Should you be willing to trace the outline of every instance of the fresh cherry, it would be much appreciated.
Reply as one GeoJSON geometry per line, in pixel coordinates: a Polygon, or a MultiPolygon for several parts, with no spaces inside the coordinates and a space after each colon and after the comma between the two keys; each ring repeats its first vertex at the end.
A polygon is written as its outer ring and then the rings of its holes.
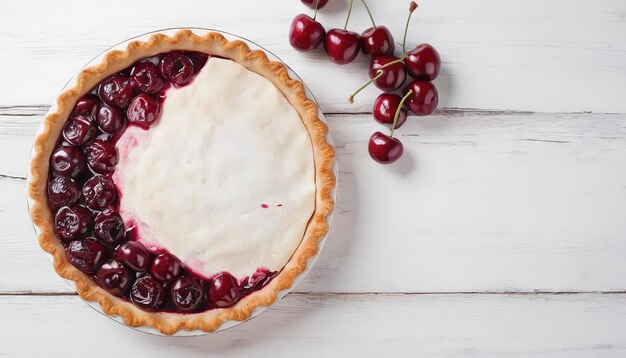
{"type": "Polygon", "coordinates": [[[239,299],[240,293],[236,279],[228,272],[224,272],[217,275],[212,279],[209,291],[209,299],[212,304],[218,307],[229,307],[236,303],[239,299]]]}
{"type": "Polygon", "coordinates": [[[154,278],[163,282],[167,282],[177,277],[180,273],[181,267],[181,263],[179,259],[174,256],[170,254],[165,253],[159,255],[154,259],[150,268],[150,272],[154,278]]]}
{"type": "Polygon", "coordinates": [[[63,136],[67,142],[75,146],[81,146],[96,136],[97,130],[96,126],[94,122],[93,117],[77,116],[69,120],[65,126],[63,130],[63,136]]]}
{"type": "Polygon", "coordinates": [[[57,176],[48,182],[48,198],[53,205],[58,206],[70,206],[77,202],[80,197],[80,190],[76,182],[71,178],[64,176],[57,176]]]}
{"type": "Polygon", "coordinates": [[[389,164],[394,162],[402,156],[404,150],[402,144],[398,139],[382,133],[380,132],[375,132],[370,138],[368,146],[369,153],[372,158],[379,163],[384,164],[389,164]]]}
{"type": "Polygon", "coordinates": [[[313,18],[304,14],[299,14],[294,19],[291,24],[289,35],[289,40],[292,47],[301,51],[305,51],[317,48],[322,42],[325,35],[325,31],[322,25],[313,18]]]}
{"type": "Polygon", "coordinates": [[[419,80],[432,81],[439,75],[441,64],[440,56],[436,49],[431,44],[421,44],[414,49],[408,52],[405,61],[407,71],[412,78],[419,80]]]}
{"type": "Polygon", "coordinates": [[[181,53],[176,52],[167,54],[161,61],[159,65],[159,70],[162,76],[174,84],[179,86],[184,85],[190,82],[194,73],[194,65],[191,59],[187,56],[181,53]]]}
{"type": "Polygon", "coordinates": [[[56,214],[54,220],[56,232],[60,239],[65,241],[69,241],[82,238],[82,236],[86,234],[92,228],[93,222],[90,210],[83,206],[73,206],[71,207],[65,206],[60,208],[56,214]]]}
{"type": "Polygon", "coordinates": [[[147,94],[140,94],[133,99],[127,111],[127,116],[130,123],[136,124],[142,127],[147,128],[157,120],[161,111],[161,107],[159,101],[147,94]]]}
{"type": "MultiPolygon", "coordinates": [[[[384,93],[379,95],[374,103],[373,116],[376,121],[382,124],[392,125],[394,120],[395,114],[403,98],[395,94],[384,93]]],[[[403,106],[398,117],[395,129],[400,128],[405,123],[407,116],[407,109],[403,106]]]]}
{"type": "Polygon", "coordinates": [[[81,271],[87,274],[93,274],[106,258],[107,252],[106,248],[94,238],[87,238],[83,240],[77,240],[70,242],[67,248],[67,256],[69,262],[81,271]]]}
{"type": "Polygon", "coordinates": [[[407,95],[408,91],[412,91],[412,93],[409,97],[407,105],[411,112],[419,116],[425,116],[434,112],[438,104],[438,92],[435,86],[431,82],[417,80],[410,83],[404,88],[403,93],[407,95]]]}
{"type": "Polygon", "coordinates": [[[324,40],[324,48],[331,61],[340,65],[351,63],[358,55],[360,47],[360,37],[357,33],[343,29],[332,29],[328,31],[324,40]]]}
{"type": "Polygon", "coordinates": [[[189,276],[181,276],[171,284],[170,292],[172,304],[180,311],[191,311],[198,307],[204,296],[202,288],[195,279],[189,276]]]}
{"type": "Polygon", "coordinates": [[[77,101],[73,110],[70,117],[72,118],[77,116],[94,117],[96,114],[100,106],[100,102],[97,96],[92,94],[88,94],[77,101]]]}
{"type": "Polygon", "coordinates": [[[143,62],[134,66],[131,71],[130,77],[135,87],[139,93],[152,94],[158,93],[164,87],[164,81],[160,76],[157,67],[151,62],[143,62]]]}
{"type": "Polygon", "coordinates": [[[393,37],[388,28],[384,26],[374,26],[364,31],[361,35],[361,45],[363,53],[367,54],[372,58],[385,55],[386,56],[392,56],[395,50],[395,45],[393,37]]]}
{"type": "Polygon", "coordinates": [[[104,132],[113,135],[115,135],[121,131],[125,124],[125,119],[124,112],[116,108],[107,105],[103,105],[99,110],[96,117],[99,128],[104,132]]]}
{"type": "Polygon", "coordinates": [[[100,84],[98,91],[99,97],[108,105],[121,109],[125,109],[129,104],[134,94],[135,90],[133,83],[128,77],[121,75],[114,75],[100,84]]]}
{"type": "Polygon", "coordinates": [[[111,259],[103,264],[98,270],[96,275],[96,279],[100,286],[112,295],[120,297],[126,293],[132,282],[131,272],[121,263],[115,260],[111,259]]]}
{"type": "Polygon", "coordinates": [[[85,150],[88,164],[92,171],[99,174],[106,174],[112,171],[113,167],[117,164],[118,160],[117,150],[116,150],[115,146],[107,142],[100,140],[95,140],[86,147],[85,150]]]}
{"type": "Polygon", "coordinates": [[[345,24],[343,29],[339,29],[337,28],[329,30],[324,40],[324,48],[331,61],[338,64],[346,64],[352,62],[357,56],[359,52],[361,44],[360,36],[355,32],[346,30],[350,17],[354,0],[351,0],[345,24]]]}
{"type": "Polygon", "coordinates": [[[150,255],[147,249],[140,243],[136,241],[130,241],[120,245],[116,250],[114,254],[114,258],[137,272],[145,272],[149,268],[150,262],[150,255]]]}
{"type": "Polygon", "coordinates": [[[322,9],[328,2],[328,0],[301,0],[301,2],[307,6],[312,9],[322,9]]]}
{"type": "Polygon", "coordinates": [[[65,176],[75,177],[82,173],[85,167],[85,158],[82,152],[78,148],[67,146],[59,146],[53,153],[51,157],[51,166],[54,171],[65,176]]]}
{"type": "Polygon", "coordinates": [[[391,56],[379,56],[372,60],[369,67],[369,74],[370,78],[374,79],[374,85],[385,92],[392,92],[398,89],[403,85],[406,78],[406,71],[403,62],[398,58],[391,56]]]}
{"type": "Polygon", "coordinates": [[[85,182],[82,189],[82,192],[85,202],[90,209],[98,211],[104,210],[106,208],[115,204],[117,197],[115,186],[113,182],[110,178],[100,175],[96,175],[85,182]]]}
{"type": "Polygon", "coordinates": [[[163,305],[165,301],[164,289],[160,283],[150,276],[144,276],[137,279],[133,284],[130,291],[130,298],[133,303],[139,307],[148,310],[156,309],[163,305]]]}
{"type": "Polygon", "coordinates": [[[94,235],[102,242],[108,245],[114,245],[118,244],[125,239],[126,233],[124,222],[119,214],[112,208],[108,207],[96,215],[94,222],[94,235]]]}

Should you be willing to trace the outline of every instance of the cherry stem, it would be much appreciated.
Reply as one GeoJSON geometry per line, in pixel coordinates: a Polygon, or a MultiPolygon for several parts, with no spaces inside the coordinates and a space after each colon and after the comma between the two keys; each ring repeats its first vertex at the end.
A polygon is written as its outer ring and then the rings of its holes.
{"type": "Polygon", "coordinates": [[[314,13],[313,20],[316,20],[316,18],[318,11],[319,0],[316,0],[315,5],[315,11],[314,13]]]}
{"type": "Polygon", "coordinates": [[[413,94],[413,90],[412,89],[407,92],[407,93],[402,99],[399,104],[397,109],[396,110],[395,114],[394,119],[390,133],[390,137],[393,138],[394,131],[396,127],[397,121],[398,119],[404,103],[409,96],[413,94]]]}
{"type": "Polygon", "coordinates": [[[365,84],[361,87],[349,97],[348,101],[350,104],[354,103],[354,97],[361,91],[379,78],[383,75],[384,71],[383,71],[379,69],[376,75],[365,84]]]}
{"type": "Polygon", "coordinates": [[[351,0],[350,3],[348,14],[346,20],[344,27],[344,30],[346,30],[350,17],[353,5],[353,1],[355,0],[351,0]]]}
{"type": "Polygon", "coordinates": [[[374,19],[370,10],[365,0],[361,0],[369,16],[372,23],[373,28],[377,27],[376,26],[374,19]]]}
{"type": "Polygon", "coordinates": [[[402,46],[403,50],[403,57],[406,57],[406,40],[409,26],[411,17],[414,11],[418,6],[416,2],[412,1],[410,4],[409,11],[409,15],[407,19],[403,40],[402,46]]]}

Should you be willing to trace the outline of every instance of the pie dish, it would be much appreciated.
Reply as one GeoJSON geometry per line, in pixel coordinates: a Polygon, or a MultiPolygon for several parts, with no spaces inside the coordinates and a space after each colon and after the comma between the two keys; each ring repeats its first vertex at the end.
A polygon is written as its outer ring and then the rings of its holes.
{"type": "Polygon", "coordinates": [[[74,282],[78,294],[87,301],[96,301],[107,315],[119,315],[128,326],[148,326],[170,336],[180,330],[216,331],[226,321],[248,319],[255,309],[272,305],[280,291],[290,288],[317,252],[319,242],[328,232],[328,218],[333,208],[332,193],[335,187],[334,149],[328,141],[326,125],[318,118],[318,107],[307,97],[302,82],[291,79],[283,63],[269,61],[264,51],[250,49],[243,41],[230,41],[214,31],[200,36],[189,30],[181,30],[169,35],[161,32],[129,43],[123,51],[109,50],[98,64],[80,71],[75,85],[61,93],[42,125],[34,145],[28,187],[32,220],[37,228],[41,247],[53,256],[55,269],[61,276],[74,282]]]}

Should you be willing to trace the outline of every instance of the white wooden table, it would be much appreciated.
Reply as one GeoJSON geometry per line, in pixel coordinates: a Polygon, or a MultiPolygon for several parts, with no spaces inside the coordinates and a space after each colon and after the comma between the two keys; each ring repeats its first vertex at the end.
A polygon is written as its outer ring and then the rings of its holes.
{"type": "MultiPolygon", "coordinates": [[[[345,98],[366,79],[367,60],[362,56],[350,66],[333,66],[322,52],[299,54],[287,44],[288,24],[296,14],[307,10],[298,0],[262,1],[135,1],[113,0],[52,2],[4,0],[0,6],[0,318],[0,356],[121,356],[181,357],[232,356],[323,356],[626,357],[626,2],[619,0],[482,0],[421,0],[408,43],[432,42],[443,56],[443,70],[436,82],[440,92],[440,110],[430,118],[413,118],[398,132],[405,145],[405,156],[393,166],[380,166],[367,157],[366,144],[371,132],[380,129],[368,113],[377,91],[368,89],[352,107],[345,98]],[[303,77],[323,106],[337,148],[340,187],[335,219],[327,244],[312,272],[296,290],[258,318],[221,334],[192,338],[161,338],[126,329],[88,308],[56,274],[38,246],[26,211],[25,182],[30,146],[38,124],[60,88],[85,63],[106,48],[126,38],[152,30],[179,26],[196,26],[220,29],[246,36],[274,52],[303,77]]],[[[369,0],[377,22],[387,25],[400,40],[408,0],[369,0]]],[[[342,26],[347,0],[335,0],[318,16],[327,28],[342,26]]],[[[366,13],[357,5],[349,28],[360,31],[369,25],[366,13]]]]}

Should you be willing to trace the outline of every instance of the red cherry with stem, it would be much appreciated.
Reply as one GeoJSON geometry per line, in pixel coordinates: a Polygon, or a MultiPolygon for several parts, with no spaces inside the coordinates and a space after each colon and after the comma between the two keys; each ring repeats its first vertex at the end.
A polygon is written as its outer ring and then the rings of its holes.
{"type": "Polygon", "coordinates": [[[313,18],[304,14],[297,15],[294,19],[291,24],[289,35],[289,41],[292,47],[300,51],[308,51],[316,48],[324,41],[325,31],[322,25],[314,19],[316,18],[317,10],[313,18]]]}
{"type": "Polygon", "coordinates": [[[368,146],[370,156],[377,162],[383,164],[390,164],[398,160],[402,155],[404,150],[403,145],[397,138],[394,138],[380,132],[375,132],[370,138],[368,146]]]}
{"type": "MultiPolygon", "coordinates": [[[[372,113],[375,120],[382,124],[392,125],[394,121],[396,111],[400,106],[402,99],[399,95],[386,93],[384,93],[378,96],[374,104],[373,112],[372,113]]],[[[395,128],[400,128],[406,120],[407,116],[407,110],[405,106],[401,106],[400,112],[395,128]]]]}
{"type": "Polygon", "coordinates": [[[404,103],[410,95],[411,97],[412,91],[410,90],[401,100],[396,111],[389,136],[380,132],[375,132],[370,138],[368,148],[369,153],[372,158],[379,163],[384,164],[389,164],[398,160],[402,155],[404,151],[403,144],[398,139],[393,137],[394,132],[404,103]]]}
{"type": "Polygon", "coordinates": [[[406,71],[402,59],[391,56],[379,56],[371,61],[369,71],[370,78],[375,78],[374,83],[377,87],[385,92],[392,92],[398,89],[404,84],[406,77],[406,71]],[[378,75],[378,70],[383,70],[383,75],[378,75]]]}
{"type": "Polygon", "coordinates": [[[438,52],[431,44],[421,44],[407,53],[405,61],[407,71],[411,77],[415,79],[431,81],[435,79],[439,74],[441,66],[441,60],[438,52]]]}
{"type": "Polygon", "coordinates": [[[402,59],[398,59],[394,57],[386,56],[382,56],[380,62],[377,62],[375,58],[370,65],[370,75],[371,79],[351,95],[348,99],[348,103],[353,103],[357,94],[374,82],[380,88],[388,92],[395,90],[395,86],[399,83],[398,89],[401,85],[399,80],[402,79],[402,83],[406,77],[403,66],[402,59]],[[376,72],[372,73],[372,67],[376,67],[376,72]],[[390,74],[386,74],[388,68],[391,68],[390,74]],[[379,79],[383,79],[380,83],[376,83],[379,79]]]}
{"type": "Polygon", "coordinates": [[[384,55],[392,56],[395,50],[395,45],[393,37],[391,33],[387,27],[381,25],[369,28],[361,34],[361,44],[363,52],[373,58],[384,55]]]}
{"type": "Polygon", "coordinates": [[[406,70],[413,79],[432,81],[437,77],[440,71],[441,61],[439,54],[433,46],[429,44],[422,44],[407,53],[406,48],[406,38],[412,14],[417,7],[416,3],[412,0],[409,10],[410,11],[405,28],[405,31],[403,41],[403,52],[405,59],[406,70]]]}
{"type": "Polygon", "coordinates": [[[361,39],[359,35],[355,32],[346,30],[347,28],[354,0],[351,0],[350,6],[345,25],[343,29],[337,29],[337,28],[329,30],[324,40],[324,48],[331,61],[338,64],[347,64],[352,62],[357,56],[359,52],[361,39]]]}
{"type": "Polygon", "coordinates": [[[438,92],[435,86],[430,81],[425,81],[415,80],[406,86],[403,91],[404,94],[411,92],[411,96],[409,98],[407,106],[413,113],[419,116],[425,116],[434,112],[438,105],[438,92]]]}
{"type": "Polygon", "coordinates": [[[363,53],[373,58],[383,55],[387,55],[389,56],[393,55],[395,48],[394,38],[386,26],[378,26],[376,25],[370,10],[365,0],[361,0],[361,1],[366,9],[372,23],[372,27],[364,31],[361,35],[361,44],[363,53]]]}
{"type": "Polygon", "coordinates": [[[307,6],[312,9],[322,9],[328,2],[328,0],[301,0],[301,2],[307,6]]]}

